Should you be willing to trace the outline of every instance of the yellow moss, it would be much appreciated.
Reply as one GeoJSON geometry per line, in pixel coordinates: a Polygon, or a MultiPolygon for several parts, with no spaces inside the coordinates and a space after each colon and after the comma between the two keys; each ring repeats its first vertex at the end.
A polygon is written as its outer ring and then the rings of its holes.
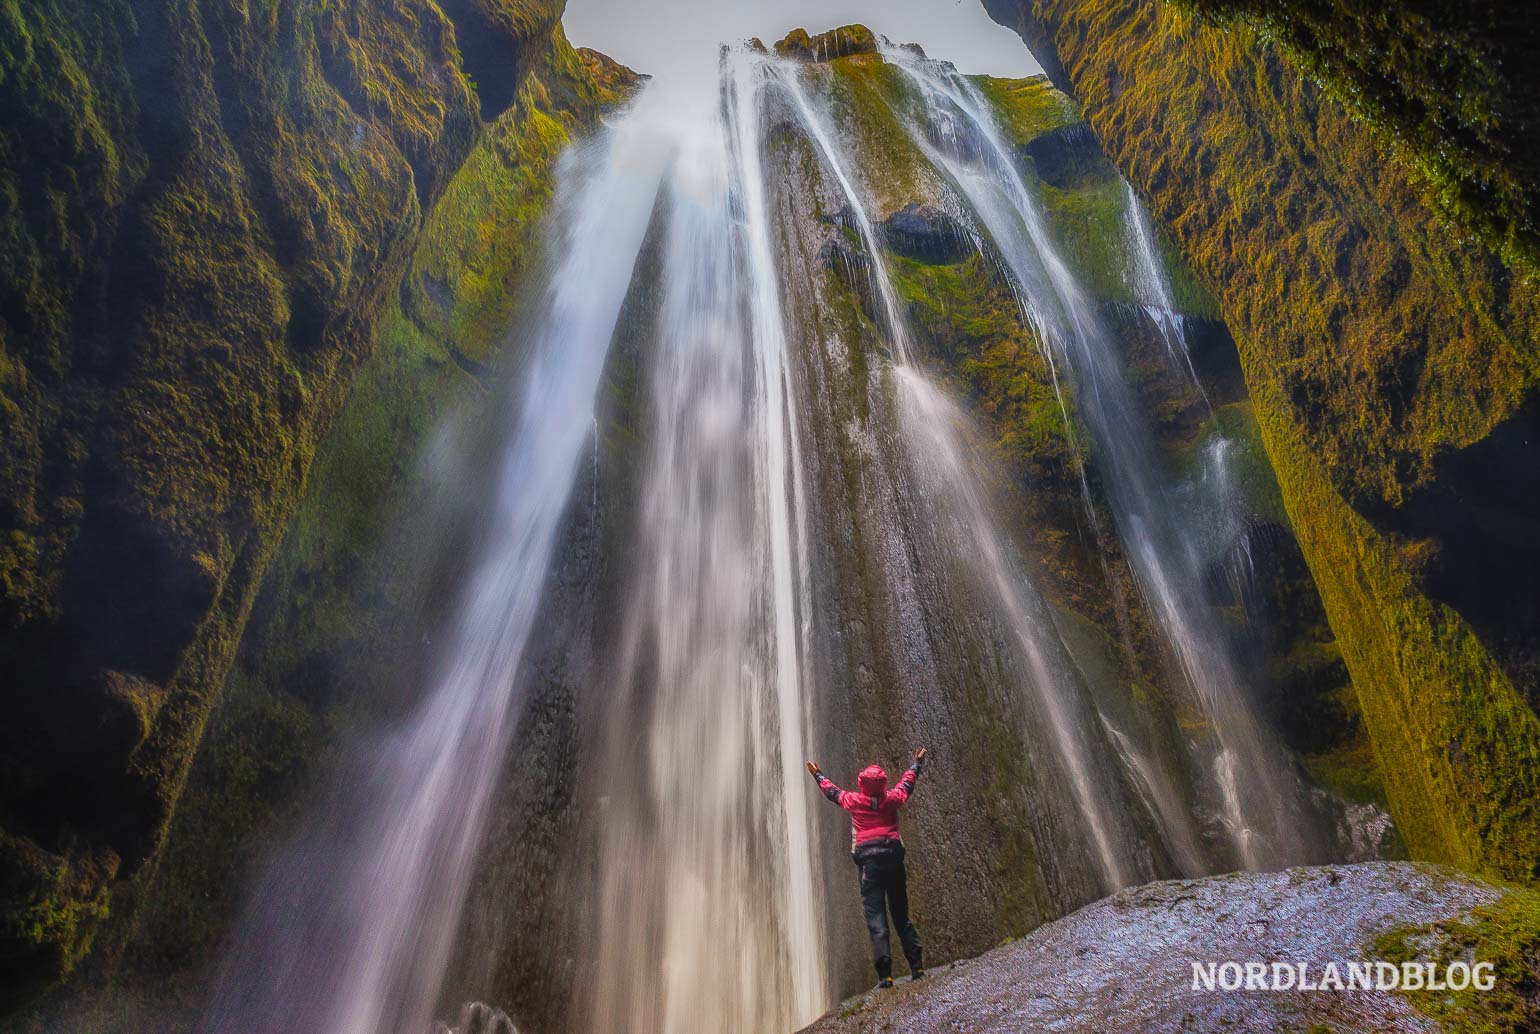
{"type": "Polygon", "coordinates": [[[1282,413],[1287,412],[1265,363],[1243,343],[1243,354],[1262,430],[1290,516],[1350,672],[1399,830],[1414,856],[1527,882],[1540,876],[1540,848],[1536,810],[1540,803],[1540,722],[1457,613],[1425,598],[1416,590],[1396,548],[1341,500],[1282,413]]]}
{"type": "Polygon", "coordinates": [[[973,76],[973,80],[998,114],[1001,126],[1008,140],[1018,147],[1024,146],[1046,132],[1079,123],[1083,117],[1073,100],[1052,86],[1044,74],[1020,79],[1006,79],[987,76],[973,76]]]}
{"type": "Polygon", "coordinates": [[[1439,483],[1439,464],[1482,441],[1532,397],[1540,380],[1540,301],[1534,284],[1510,278],[1492,253],[1452,234],[1427,211],[1404,170],[1379,155],[1373,134],[1282,62],[1275,51],[1243,25],[1224,33],[1162,5],[1124,0],[995,4],[1035,46],[1045,68],[1069,83],[1106,149],[1215,294],[1238,341],[1257,416],[1291,518],[1357,691],[1394,815],[1413,854],[1530,881],[1540,868],[1540,821],[1535,802],[1540,722],[1466,618],[1423,594],[1396,526],[1405,502],[1439,483]]]}
{"type": "Polygon", "coordinates": [[[911,87],[904,74],[874,54],[861,54],[829,62],[827,67],[836,123],[848,137],[843,142],[856,157],[856,169],[846,171],[853,176],[861,176],[880,213],[888,213],[934,194],[933,171],[913,141],[899,115],[912,102],[911,87]]]}
{"type": "Polygon", "coordinates": [[[1475,908],[1469,916],[1423,926],[1398,926],[1375,939],[1373,954],[1393,963],[1430,962],[1441,969],[1455,962],[1488,965],[1495,986],[1485,990],[1470,986],[1452,991],[1400,991],[1419,1011],[1437,1020],[1443,1029],[1468,1034],[1521,1034],[1535,1029],[1540,1017],[1533,993],[1540,967],[1540,895],[1533,890],[1507,889],[1497,902],[1475,908]]]}

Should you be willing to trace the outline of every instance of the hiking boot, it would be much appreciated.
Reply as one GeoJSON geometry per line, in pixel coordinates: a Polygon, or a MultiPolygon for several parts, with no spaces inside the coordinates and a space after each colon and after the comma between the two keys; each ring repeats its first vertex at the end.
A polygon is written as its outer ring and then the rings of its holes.
{"type": "Polygon", "coordinates": [[[894,985],[891,977],[884,977],[879,980],[878,987],[884,989],[892,988],[894,985]]]}
{"type": "Polygon", "coordinates": [[[923,967],[916,967],[912,970],[911,979],[913,981],[921,980],[925,975],[925,971],[923,967]]]}

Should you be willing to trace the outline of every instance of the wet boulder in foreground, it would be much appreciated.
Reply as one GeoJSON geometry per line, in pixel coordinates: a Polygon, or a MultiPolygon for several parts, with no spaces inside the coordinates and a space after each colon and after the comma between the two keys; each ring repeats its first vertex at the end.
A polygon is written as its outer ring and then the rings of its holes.
{"type": "Polygon", "coordinates": [[[806,1030],[823,1034],[860,1034],[884,1030],[971,1032],[1014,1031],[1204,1030],[1255,1031],[1332,1029],[1373,1031],[1528,1030],[1540,1019],[1529,992],[1536,980],[1536,946],[1540,939],[1540,894],[1500,886],[1442,867],[1410,863],[1367,863],[1161,882],[1121,891],[973,960],[931,970],[925,981],[852,997],[806,1030]],[[1194,990],[1193,966],[1247,961],[1304,963],[1306,979],[1318,984],[1327,962],[1335,962],[1345,982],[1350,962],[1432,963],[1441,975],[1448,963],[1492,962],[1495,985],[1490,991],[1320,990],[1194,990]]]}

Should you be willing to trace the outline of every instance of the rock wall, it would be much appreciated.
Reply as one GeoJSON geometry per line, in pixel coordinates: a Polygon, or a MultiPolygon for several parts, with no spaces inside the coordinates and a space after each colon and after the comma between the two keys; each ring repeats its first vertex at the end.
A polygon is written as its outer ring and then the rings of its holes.
{"type": "Polygon", "coordinates": [[[850,997],[803,1034],[873,1034],[893,1030],[946,1030],[961,1034],[1046,1029],[1084,1034],[1114,1030],[1223,1030],[1523,1031],[1540,1019],[1530,994],[1533,952],[1540,946],[1540,894],[1435,866],[1400,862],[1301,868],[1271,873],[1238,873],[1129,888],[960,966],[932,971],[922,983],[850,997]],[[1332,994],[1327,968],[1346,987],[1352,965],[1413,963],[1432,969],[1440,986],[1459,983],[1472,958],[1492,966],[1490,989],[1422,990],[1376,989],[1372,968],[1368,987],[1332,994]],[[1281,958],[1304,971],[1310,990],[1283,987],[1285,976],[1265,991],[1195,989],[1192,969],[1242,960],[1281,958]]]}
{"type": "MultiPolygon", "coordinates": [[[[999,261],[978,252],[964,225],[967,208],[931,168],[900,120],[917,101],[905,76],[877,55],[834,44],[863,34],[841,30],[816,37],[789,36],[815,68],[802,75],[807,92],[827,99],[858,190],[870,198],[882,255],[869,255],[821,159],[790,120],[771,129],[768,170],[779,205],[788,319],[795,328],[815,526],[822,526],[814,598],[826,607],[814,623],[839,645],[818,657],[820,760],[831,773],[855,771],[864,758],[891,762],[924,741],[936,757],[905,826],[915,851],[910,890],[933,959],[955,958],[1031,929],[1095,893],[1075,880],[1084,844],[1060,845],[1044,827],[1075,820],[1055,813],[1054,762],[1023,727],[1018,678],[995,659],[999,629],[976,619],[993,605],[970,594],[968,574],[943,538],[928,538],[894,431],[893,394],[870,263],[885,263],[907,317],[917,361],[968,410],[992,502],[1067,641],[1098,687],[1097,707],[1140,739],[1187,794],[1197,781],[1184,740],[1204,737],[1206,724],[1163,662],[1163,646],[1121,549],[1073,384],[1055,375],[1019,310],[999,261]],[[1083,477],[1097,516],[1088,518],[1083,477]]],[[[1236,600],[1215,599],[1232,617],[1238,651],[1258,674],[1257,700],[1316,780],[1353,801],[1383,802],[1383,791],[1335,643],[1289,527],[1218,303],[1165,241],[1159,243],[1189,335],[1202,393],[1177,369],[1131,289],[1125,225],[1126,189],[1071,100],[1041,78],[975,81],[994,108],[1043,206],[1053,239],[1127,349],[1124,368],[1173,482],[1192,476],[1204,448],[1220,435],[1237,444],[1258,549],[1256,560],[1274,600],[1266,634],[1250,626],[1236,600]],[[1335,719],[1329,732],[1318,729],[1323,713],[1335,719]]],[[[832,929],[860,933],[841,860],[828,873],[832,929]]],[[[868,976],[859,938],[835,941],[843,986],[856,987],[868,976]]],[[[1169,858],[1154,858],[1155,872],[1175,871],[1169,858]]]]}
{"type": "Polygon", "coordinates": [[[1533,274],[1540,266],[1540,119],[1536,118],[1534,86],[1527,72],[1540,58],[1540,25],[1524,7],[1499,0],[1471,0],[1458,6],[1415,1],[1387,6],[1367,4],[1319,4],[1304,0],[1176,0],[1221,27],[1243,23],[1281,44],[1292,62],[1371,129],[1382,144],[1398,158],[1426,202],[1467,232],[1533,274]]]}
{"type": "Polygon", "coordinates": [[[1244,21],[1226,30],[1158,0],[983,0],[994,19],[1018,31],[1058,86],[1073,93],[1105,148],[1216,295],[1236,340],[1257,418],[1288,509],[1352,678],[1397,821],[1414,855],[1525,881],[1540,873],[1540,818],[1535,804],[1540,728],[1535,715],[1537,586],[1534,499],[1540,468],[1530,443],[1537,429],[1537,288],[1533,278],[1442,223],[1425,204],[1412,167],[1380,152],[1385,127],[1352,118],[1244,21]]]}
{"type": "MultiPolygon", "coordinates": [[[[69,972],[89,949],[115,885],[122,905],[163,840],[270,558],[301,498],[316,454],[363,369],[362,399],[334,431],[326,500],[346,509],[352,532],[367,526],[383,455],[367,421],[427,427],[439,381],[475,372],[488,332],[512,312],[502,281],[523,256],[553,154],[566,137],[557,108],[593,113],[593,88],[559,34],[560,0],[394,0],[321,4],[48,0],[0,5],[0,284],[0,651],[11,680],[0,743],[0,956],[5,1003],[69,972]],[[560,59],[569,65],[546,86],[528,76],[560,59]],[[370,360],[383,321],[387,348],[370,360]]],[[[281,779],[282,755],[254,743],[243,779],[281,779]]]]}

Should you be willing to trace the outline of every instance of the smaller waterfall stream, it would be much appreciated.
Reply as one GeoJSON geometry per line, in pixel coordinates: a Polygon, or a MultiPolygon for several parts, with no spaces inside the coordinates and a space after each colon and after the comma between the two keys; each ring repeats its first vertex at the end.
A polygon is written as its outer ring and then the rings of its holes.
{"type": "Polygon", "coordinates": [[[911,361],[905,320],[863,198],[857,190],[823,117],[800,84],[795,70],[774,65],[808,133],[839,186],[871,264],[872,279],[895,360],[895,377],[906,441],[930,491],[965,525],[967,542],[959,544],[995,596],[1030,672],[1030,686],[1038,711],[1046,718],[1051,740],[1067,776],[1092,845],[1103,888],[1110,891],[1129,884],[1137,871],[1123,823],[1116,815],[1105,756],[1091,741],[1101,735],[1090,703],[1043,602],[1010,555],[970,465],[964,460],[957,428],[963,417],[911,361]]]}
{"type": "Polygon", "coordinates": [[[1129,271],[1130,285],[1148,317],[1160,331],[1170,357],[1181,365],[1195,387],[1202,391],[1192,363],[1184,319],[1177,308],[1168,276],[1155,243],[1155,233],[1149,217],[1130,184],[1124,182],[1126,237],[1131,259],[1129,271]]]}
{"type": "Polygon", "coordinates": [[[312,1031],[322,1034],[422,1033],[432,1018],[519,698],[514,689],[561,521],[591,429],[595,391],[669,152],[643,118],[580,153],[564,170],[563,181],[578,180],[547,305],[487,518],[483,548],[462,592],[452,640],[442,655],[437,679],[404,725],[355,751],[360,767],[337,780],[346,789],[341,814],[320,816],[274,864],[253,897],[204,1025],[213,1032],[312,1031]]]}
{"type": "Polygon", "coordinates": [[[1135,568],[1142,594],[1157,618],[1171,656],[1211,725],[1218,743],[1211,762],[1220,791],[1222,819],[1238,861],[1248,868],[1269,868],[1309,861],[1318,850],[1305,793],[1279,747],[1254,719],[1224,638],[1205,609],[1197,554],[1159,482],[1134,400],[1121,372],[1116,345],[1052,243],[1039,208],[976,87],[949,67],[889,46],[883,55],[906,73],[923,98],[922,124],[910,123],[913,140],[958,184],[1017,280],[1026,316],[1073,371],[1081,385],[1081,410],[1093,434],[1123,544],[1135,568]],[[970,147],[937,147],[931,139],[969,141],[970,147]]]}

